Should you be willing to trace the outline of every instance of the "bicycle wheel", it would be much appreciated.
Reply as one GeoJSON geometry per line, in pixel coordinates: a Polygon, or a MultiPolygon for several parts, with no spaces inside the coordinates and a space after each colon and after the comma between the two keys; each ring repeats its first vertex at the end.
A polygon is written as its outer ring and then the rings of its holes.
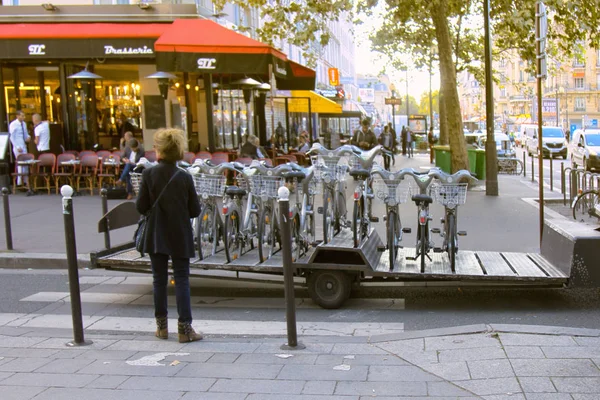
{"type": "Polygon", "coordinates": [[[333,237],[334,231],[334,226],[333,193],[331,189],[327,188],[323,195],[323,239],[325,244],[330,243],[333,237]]]}
{"type": "Polygon", "coordinates": [[[397,235],[396,228],[397,230],[396,221],[396,216],[394,211],[390,211],[387,216],[387,244],[389,255],[389,267],[390,271],[394,269],[396,257],[397,257],[397,235]]]}
{"type": "Polygon", "coordinates": [[[362,197],[354,202],[353,213],[352,225],[353,239],[353,243],[355,248],[359,247],[363,237],[363,215],[364,203],[362,197]]]}
{"type": "Polygon", "coordinates": [[[447,229],[446,228],[447,251],[450,262],[452,272],[455,272],[456,260],[457,247],[456,226],[455,214],[447,214],[445,222],[447,229]]]}
{"type": "Polygon", "coordinates": [[[573,215],[574,219],[580,222],[590,224],[594,224],[598,223],[598,217],[595,216],[594,209],[595,205],[599,203],[598,191],[592,190],[588,190],[577,196],[577,197],[573,204],[573,215]]]}
{"type": "Polygon", "coordinates": [[[258,212],[252,212],[250,215],[250,219],[249,224],[250,222],[249,231],[249,239],[250,249],[252,250],[258,247],[258,221],[259,217],[258,212]]]}
{"type": "Polygon", "coordinates": [[[290,222],[291,224],[291,231],[292,259],[294,262],[300,258],[303,252],[303,248],[304,248],[300,234],[300,219],[297,213],[290,222]]]}
{"type": "Polygon", "coordinates": [[[200,259],[202,260],[213,254],[215,237],[214,209],[211,205],[207,205],[202,211],[198,218],[196,226],[197,230],[197,245],[200,259]]]}
{"type": "Polygon", "coordinates": [[[335,209],[335,234],[341,233],[342,225],[342,218],[345,222],[346,218],[346,199],[344,191],[338,191],[338,200],[335,209]]]}
{"type": "Polygon", "coordinates": [[[516,159],[515,174],[517,175],[521,175],[523,172],[523,162],[520,160],[516,159]]]}
{"type": "Polygon", "coordinates": [[[240,251],[241,247],[239,233],[239,217],[237,211],[232,211],[225,216],[224,231],[224,244],[227,262],[230,263],[240,257],[240,251]]]}
{"type": "Polygon", "coordinates": [[[271,257],[274,247],[274,232],[272,223],[273,219],[272,210],[270,206],[266,206],[262,208],[258,223],[258,250],[260,263],[271,257]]]}

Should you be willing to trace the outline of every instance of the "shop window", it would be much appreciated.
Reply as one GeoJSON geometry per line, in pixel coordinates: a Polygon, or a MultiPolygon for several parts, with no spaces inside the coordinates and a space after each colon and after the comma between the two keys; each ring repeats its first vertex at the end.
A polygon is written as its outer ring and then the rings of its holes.
{"type": "Polygon", "coordinates": [[[586,110],[586,101],[585,97],[575,97],[575,106],[574,110],[577,112],[585,112],[586,110]]]}
{"type": "Polygon", "coordinates": [[[596,86],[597,84],[597,89],[600,89],[600,73],[598,73],[597,75],[597,79],[596,86]]]}

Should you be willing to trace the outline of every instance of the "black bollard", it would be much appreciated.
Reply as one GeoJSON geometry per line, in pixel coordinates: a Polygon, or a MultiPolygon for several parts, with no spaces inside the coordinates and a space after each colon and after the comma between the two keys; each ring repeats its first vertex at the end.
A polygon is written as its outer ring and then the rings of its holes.
{"type": "MultiPolygon", "coordinates": [[[[108,213],[107,190],[106,188],[102,188],[100,192],[101,196],[102,212],[103,217],[108,213]]],[[[110,249],[110,241],[109,222],[106,218],[105,221],[105,230],[104,235],[105,247],[106,249],[110,249]]]]}
{"type": "Polygon", "coordinates": [[[61,187],[61,193],[63,197],[63,210],[66,250],[68,269],[70,296],[73,326],[74,340],[65,344],[68,346],[81,346],[91,344],[91,341],[85,341],[84,337],[80,291],[77,259],[74,221],[72,196],[74,191],[70,186],[66,185],[61,187]]]}
{"type": "Polygon", "coordinates": [[[281,224],[282,250],[283,260],[284,290],[286,309],[287,333],[288,340],[287,344],[280,346],[284,350],[298,350],[305,349],[305,346],[297,341],[297,334],[293,272],[292,262],[291,223],[289,216],[289,201],[290,191],[284,186],[279,188],[278,195],[279,213],[281,224]]]}
{"type": "Polygon", "coordinates": [[[5,226],[5,230],[6,242],[7,250],[13,250],[12,231],[11,227],[11,223],[9,203],[9,196],[10,191],[7,187],[2,188],[3,202],[4,214],[5,226]]]}
{"type": "Polygon", "coordinates": [[[534,157],[532,154],[531,159],[531,166],[532,177],[531,179],[533,183],[535,179],[534,178],[534,157]]]}
{"type": "Polygon", "coordinates": [[[550,157],[550,190],[553,191],[553,159],[551,154],[550,157]]]}
{"type": "Polygon", "coordinates": [[[525,178],[526,176],[526,155],[527,155],[525,151],[523,154],[523,174],[525,178]]]}

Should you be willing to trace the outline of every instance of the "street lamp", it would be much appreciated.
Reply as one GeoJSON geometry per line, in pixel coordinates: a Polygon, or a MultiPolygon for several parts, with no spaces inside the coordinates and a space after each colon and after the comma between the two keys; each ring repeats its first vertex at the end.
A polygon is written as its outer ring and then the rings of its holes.
{"type": "Polygon", "coordinates": [[[232,84],[241,87],[243,92],[244,101],[246,105],[246,120],[247,124],[246,129],[247,134],[250,134],[250,114],[249,105],[251,100],[252,90],[257,88],[261,86],[261,83],[252,78],[246,77],[232,82],[232,84]]]}

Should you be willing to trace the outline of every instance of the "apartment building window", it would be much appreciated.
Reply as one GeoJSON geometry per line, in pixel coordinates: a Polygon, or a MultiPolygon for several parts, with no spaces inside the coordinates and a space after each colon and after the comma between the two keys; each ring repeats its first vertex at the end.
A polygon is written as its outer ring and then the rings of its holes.
{"type": "Polygon", "coordinates": [[[584,78],[574,78],[574,85],[576,89],[584,89],[584,78]]]}
{"type": "Polygon", "coordinates": [[[574,110],[577,112],[585,112],[586,110],[586,101],[585,97],[575,97],[575,106],[574,110]]]}
{"type": "Polygon", "coordinates": [[[597,75],[597,79],[596,86],[597,84],[597,89],[600,89],[600,73],[598,73],[597,75]]]}
{"type": "Polygon", "coordinates": [[[596,50],[596,65],[599,66],[600,66],[600,49],[596,50]]]}
{"type": "Polygon", "coordinates": [[[500,95],[502,98],[506,97],[506,88],[501,88],[500,91],[500,95]]]}

